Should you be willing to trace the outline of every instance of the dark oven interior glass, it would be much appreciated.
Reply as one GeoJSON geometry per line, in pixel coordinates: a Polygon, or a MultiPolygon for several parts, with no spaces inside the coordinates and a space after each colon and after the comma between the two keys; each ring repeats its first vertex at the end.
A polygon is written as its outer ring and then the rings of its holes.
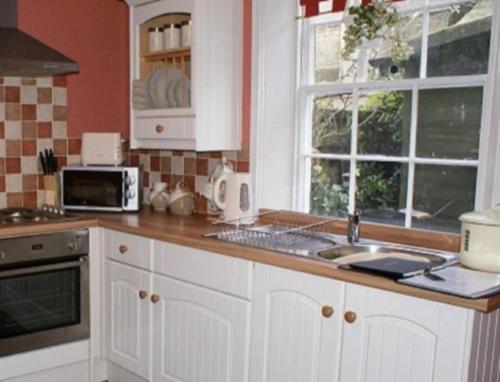
{"type": "Polygon", "coordinates": [[[81,206],[110,207],[121,207],[123,195],[123,179],[122,172],[118,171],[92,171],[65,171],[63,180],[64,200],[64,205],[81,206]]]}
{"type": "Polygon", "coordinates": [[[25,274],[18,276],[0,278],[0,339],[8,338],[31,333],[78,324],[80,323],[80,267],[37,273],[25,274]]]}

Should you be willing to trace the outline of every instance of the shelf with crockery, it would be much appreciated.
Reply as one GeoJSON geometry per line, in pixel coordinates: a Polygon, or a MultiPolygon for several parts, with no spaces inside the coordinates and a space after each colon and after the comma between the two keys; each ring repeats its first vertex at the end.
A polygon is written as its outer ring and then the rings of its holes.
{"type": "Polygon", "coordinates": [[[184,114],[188,114],[191,107],[191,15],[187,13],[172,13],[155,17],[143,23],[140,27],[139,47],[140,51],[140,78],[133,81],[132,88],[132,107],[141,114],[152,115],[159,109],[184,109],[184,114]]]}
{"type": "Polygon", "coordinates": [[[131,148],[208,151],[239,150],[241,146],[242,46],[243,4],[241,0],[145,0],[126,0],[130,7],[131,123],[131,148]]]}

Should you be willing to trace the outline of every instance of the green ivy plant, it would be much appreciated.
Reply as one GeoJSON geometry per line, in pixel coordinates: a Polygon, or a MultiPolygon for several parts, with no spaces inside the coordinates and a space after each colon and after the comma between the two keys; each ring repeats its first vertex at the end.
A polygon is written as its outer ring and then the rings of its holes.
{"type": "Polygon", "coordinates": [[[349,60],[356,51],[362,46],[364,42],[380,38],[390,42],[391,56],[394,61],[403,61],[408,59],[414,51],[402,38],[400,29],[401,21],[400,16],[396,9],[393,5],[391,0],[374,0],[371,4],[365,5],[353,6],[349,8],[349,14],[352,19],[352,23],[347,27],[343,37],[344,43],[344,47],[341,53],[343,59],[349,60]]]}

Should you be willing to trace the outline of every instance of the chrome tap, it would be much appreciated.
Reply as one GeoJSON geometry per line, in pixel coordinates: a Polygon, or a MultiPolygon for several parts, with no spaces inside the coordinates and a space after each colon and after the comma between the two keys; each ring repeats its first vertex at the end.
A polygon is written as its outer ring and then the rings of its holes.
{"type": "Polygon", "coordinates": [[[359,209],[355,209],[357,210],[354,210],[353,214],[348,214],[347,239],[350,244],[351,244],[359,242],[359,226],[361,219],[361,212],[359,209]]]}

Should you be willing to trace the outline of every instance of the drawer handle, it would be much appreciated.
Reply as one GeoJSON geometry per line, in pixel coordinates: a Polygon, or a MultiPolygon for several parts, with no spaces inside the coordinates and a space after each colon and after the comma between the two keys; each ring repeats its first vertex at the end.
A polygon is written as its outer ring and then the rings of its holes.
{"type": "Polygon", "coordinates": [[[119,252],[123,254],[127,252],[128,251],[128,247],[125,245],[120,245],[118,249],[119,249],[119,252]]]}
{"type": "Polygon", "coordinates": [[[160,300],[160,296],[156,294],[152,294],[151,297],[151,301],[154,305],[155,304],[160,300]]]}
{"type": "Polygon", "coordinates": [[[139,292],[139,297],[142,301],[143,300],[148,296],[148,293],[146,291],[142,290],[140,291],[139,292]]]}
{"type": "Polygon", "coordinates": [[[357,318],[357,314],[355,312],[351,311],[347,311],[344,316],[346,322],[351,324],[355,322],[357,318]]]}
{"type": "Polygon", "coordinates": [[[158,134],[162,133],[165,129],[166,128],[162,125],[158,124],[157,126],[156,124],[155,130],[158,134]]]}
{"type": "Polygon", "coordinates": [[[334,314],[334,310],[333,307],[329,306],[323,306],[322,309],[322,313],[323,317],[328,318],[329,318],[334,314]]]}

